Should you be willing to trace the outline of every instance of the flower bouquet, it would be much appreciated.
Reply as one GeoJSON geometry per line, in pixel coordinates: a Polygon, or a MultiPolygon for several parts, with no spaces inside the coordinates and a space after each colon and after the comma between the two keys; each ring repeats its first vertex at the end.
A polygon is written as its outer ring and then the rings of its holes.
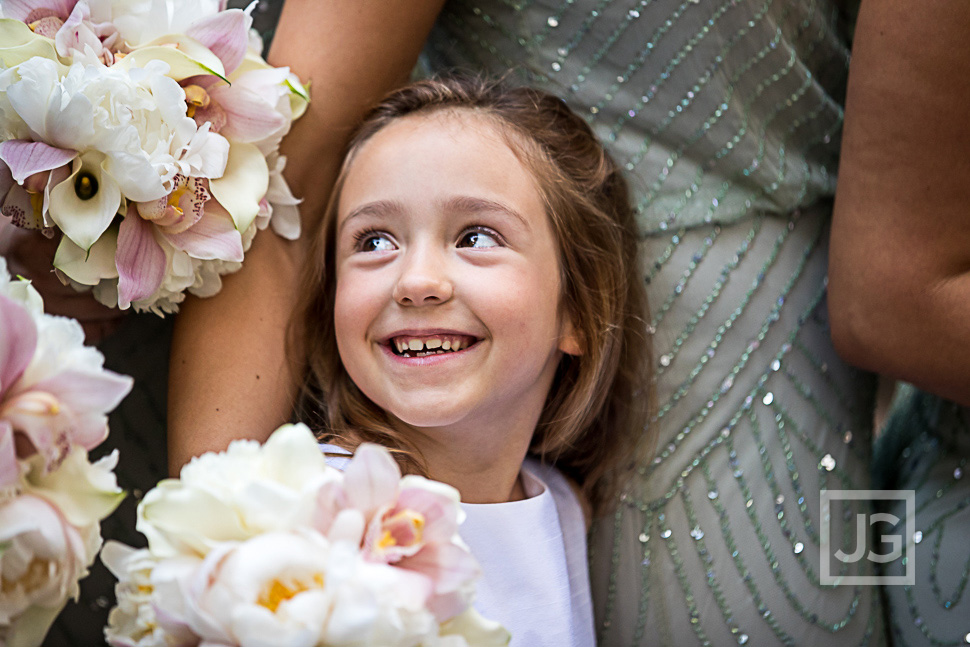
{"type": "Polygon", "coordinates": [[[60,277],[78,289],[92,289],[96,299],[105,305],[164,313],[175,311],[186,290],[207,297],[221,289],[221,275],[238,269],[257,229],[271,225],[277,234],[294,240],[299,234],[297,203],[281,175],[286,161],[278,152],[281,139],[306,108],[307,91],[287,69],[270,67],[260,56],[261,44],[246,10],[224,8],[219,0],[5,0],[0,11],[0,212],[20,227],[63,234],[53,264],[60,277]]]}
{"type": "Polygon", "coordinates": [[[0,584],[0,644],[10,647],[38,646],[58,613],[78,590],[78,582],[86,573],[101,545],[99,522],[114,510],[124,495],[117,486],[113,470],[118,460],[116,452],[92,465],[86,452],[101,443],[107,435],[107,412],[114,408],[131,388],[131,379],[102,369],[103,358],[97,350],[83,345],[84,334],[76,321],[44,314],[41,297],[26,281],[9,279],[4,261],[0,257],[0,584]]]}
{"type": "Polygon", "coordinates": [[[253,441],[234,441],[224,453],[202,455],[184,467],[179,480],[165,480],[149,491],[139,505],[137,527],[148,539],[148,549],[137,550],[109,541],[101,557],[118,579],[118,606],[111,611],[105,636],[115,646],[370,646],[481,647],[507,644],[509,635],[502,627],[481,617],[471,606],[478,565],[456,533],[463,516],[456,489],[418,476],[403,476],[387,450],[373,445],[361,445],[343,473],[328,466],[310,430],[301,424],[278,428],[263,447],[253,441]]]}

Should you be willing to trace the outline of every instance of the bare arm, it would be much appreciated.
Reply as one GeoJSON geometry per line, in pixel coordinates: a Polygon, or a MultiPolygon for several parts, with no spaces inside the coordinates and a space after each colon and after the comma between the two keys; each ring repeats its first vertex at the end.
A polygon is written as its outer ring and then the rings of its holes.
{"type": "Polygon", "coordinates": [[[853,50],[831,247],[829,297],[833,339],[839,352],[852,364],[901,379],[964,404],[970,404],[970,81],[970,50],[968,46],[970,4],[964,0],[932,0],[916,4],[899,0],[870,0],[861,7],[853,50]]]}
{"type": "MultiPolygon", "coordinates": [[[[233,438],[265,439],[274,428],[288,419],[298,381],[285,360],[285,329],[296,295],[297,278],[303,261],[305,238],[291,243],[265,231],[257,236],[240,272],[225,278],[222,293],[208,299],[187,298],[175,323],[170,366],[168,418],[169,469],[174,473],[191,457],[205,451],[223,449],[233,438]]],[[[312,101],[307,112],[284,141],[284,153],[288,158],[286,176],[295,194],[304,197],[301,212],[306,233],[324,207],[340,163],[340,152],[352,129],[367,108],[389,90],[405,82],[444,0],[287,0],[268,60],[276,66],[287,65],[305,82],[310,80],[312,101]]]]}

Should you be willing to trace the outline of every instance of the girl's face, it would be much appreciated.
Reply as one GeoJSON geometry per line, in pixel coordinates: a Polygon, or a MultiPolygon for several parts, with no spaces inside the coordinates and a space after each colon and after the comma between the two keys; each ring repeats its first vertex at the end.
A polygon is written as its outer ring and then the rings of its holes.
{"type": "Polygon", "coordinates": [[[408,427],[438,442],[464,442],[467,449],[505,441],[514,434],[528,444],[554,376],[561,350],[573,351],[577,344],[559,312],[559,267],[555,237],[534,179],[492,124],[468,111],[450,111],[401,118],[382,129],[360,148],[346,176],[337,211],[335,329],[341,361],[352,379],[365,395],[408,427]]]}

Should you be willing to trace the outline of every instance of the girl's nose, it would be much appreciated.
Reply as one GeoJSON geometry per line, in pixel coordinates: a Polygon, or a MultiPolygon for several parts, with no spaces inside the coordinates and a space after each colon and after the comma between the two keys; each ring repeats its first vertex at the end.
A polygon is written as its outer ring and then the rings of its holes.
{"type": "Polygon", "coordinates": [[[406,306],[414,306],[429,305],[446,302],[453,296],[453,285],[445,270],[444,260],[431,253],[413,253],[404,266],[403,270],[394,288],[393,297],[399,304],[406,306]]]}

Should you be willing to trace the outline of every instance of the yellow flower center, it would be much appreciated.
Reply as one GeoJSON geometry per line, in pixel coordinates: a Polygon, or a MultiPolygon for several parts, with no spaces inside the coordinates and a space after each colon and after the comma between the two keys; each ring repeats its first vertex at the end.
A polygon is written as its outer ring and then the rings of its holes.
{"type": "Polygon", "coordinates": [[[5,578],[0,577],[0,593],[9,594],[13,592],[16,588],[21,587],[23,591],[28,593],[41,588],[50,578],[54,576],[57,569],[56,565],[50,561],[46,560],[42,560],[35,557],[30,563],[21,577],[17,580],[12,581],[5,578]]]}
{"type": "Polygon", "coordinates": [[[285,583],[278,579],[274,579],[269,586],[260,596],[256,603],[274,613],[283,602],[291,599],[297,595],[313,588],[324,588],[324,579],[323,574],[318,573],[313,576],[310,584],[299,581],[285,583]]]}
{"type": "Polygon", "coordinates": [[[384,550],[399,544],[399,538],[403,535],[411,539],[400,544],[410,546],[421,542],[425,520],[421,514],[411,510],[404,510],[385,520],[383,524],[384,530],[378,543],[378,548],[384,550]]]}
{"type": "Polygon", "coordinates": [[[191,118],[194,117],[195,111],[199,108],[206,108],[210,103],[210,98],[206,91],[202,87],[195,85],[187,85],[184,90],[186,96],[187,112],[187,116],[191,118]]]}
{"type": "Polygon", "coordinates": [[[176,213],[181,217],[185,212],[179,207],[179,203],[183,195],[185,195],[188,191],[187,187],[178,185],[168,197],[167,205],[175,209],[176,213]]]}

